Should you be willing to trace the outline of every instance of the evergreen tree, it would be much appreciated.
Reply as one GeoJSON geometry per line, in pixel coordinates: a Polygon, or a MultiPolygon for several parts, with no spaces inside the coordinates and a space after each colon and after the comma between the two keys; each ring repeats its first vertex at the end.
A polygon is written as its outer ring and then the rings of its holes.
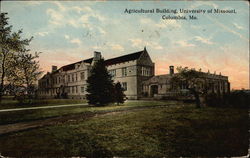
{"type": "Polygon", "coordinates": [[[88,85],[87,88],[87,93],[88,91],[87,97],[86,95],[89,104],[92,104],[97,106],[101,106],[109,104],[114,102],[114,88],[113,81],[111,76],[108,72],[104,62],[104,59],[101,59],[97,61],[92,68],[90,73],[91,73],[87,80],[88,85]]]}
{"type": "Polygon", "coordinates": [[[123,104],[125,100],[126,95],[124,94],[124,90],[121,85],[120,82],[117,82],[114,87],[115,87],[115,97],[114,98],[116,103],[119,105],[120,103],[123,104]]]}

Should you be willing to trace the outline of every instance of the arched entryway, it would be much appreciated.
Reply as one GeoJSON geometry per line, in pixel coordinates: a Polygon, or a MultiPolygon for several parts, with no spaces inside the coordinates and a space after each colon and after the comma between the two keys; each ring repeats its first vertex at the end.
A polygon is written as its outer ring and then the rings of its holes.
{"type": "Polygon", "coordinates": [[[155,94],[158,94],[158,85],[151,85],[150,88],[150,96],[153,97],[154,97],[155,94]]]}

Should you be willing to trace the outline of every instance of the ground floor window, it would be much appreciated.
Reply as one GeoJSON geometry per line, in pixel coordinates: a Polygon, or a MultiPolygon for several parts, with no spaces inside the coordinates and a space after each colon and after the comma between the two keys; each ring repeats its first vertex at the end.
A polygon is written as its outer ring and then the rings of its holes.
{"type": "Polygon", "coordinates": [[[83,94],[85,90],[84,87],[81,87],[81,91],[83,94]]]}
{"type": "Polygon", "coordinates": [[[78,93],[78,86],[74,87],[76,88],[76,93],[78,93]]]}
{"type": "Polygon", "coordinates": [[[125,92],[126,90],[127,92],[127,82],[122,82],[122,86],[125,92]]]}

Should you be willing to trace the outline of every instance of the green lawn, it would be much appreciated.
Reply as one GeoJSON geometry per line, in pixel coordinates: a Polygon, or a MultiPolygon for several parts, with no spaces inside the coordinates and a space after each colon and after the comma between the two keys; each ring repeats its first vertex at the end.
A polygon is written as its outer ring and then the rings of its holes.
{"type": "Polygon", "coordinates": [[[86,100],[78,99],[40,99],[34,100],[33,99],[32,104],[21,104],[16,100],[11,99],[14,97],[4,97],[2,101],[0,103],[0,110],[3,109],[21,108],[28,107],[46,106],[57,105],[71,104],[75,104],[86,103],[86,100]]]}
{"type": "Polygon", "coordinates": [[[83,120],[66,122],[65,124],[44,127],[6,135],[0,136],[0,152],[3,156],[22,157],[38,156],[49,157],[88,156],[87,157],[121,156],[134,157],[172,157],[189,156],[187,157],[208,156],[212,157],[217,156],[236,156],[247,155],[248,143],[248,111],[245,109],[219,108],[208,108],[196,109],[192,106],[175,105],[177,106],[165,106],[143,109],[136,111],[131,111],[124,113],[118,113],[111,115],[104,115],[83,120]]]}
{"type": "Polygon", "coordinates": [[[91,115],[98,113],[103,113],[113,111],[117,111],[131,109],[143,107],[153,106],[170,105],[182,104],[175,101],[134,101],[132,102],[127,102],[124,104],[119,106],[113,105],[111,105],[103,107],[95,107],[86,105],[70,107],[65,107],[49,109],[44,109],[28,110],[22,111],[2,112],[0,114],[0,125],[19,122],[36,120],[41,119],[56,117],[70,115],[74,114],[91,115]]]}

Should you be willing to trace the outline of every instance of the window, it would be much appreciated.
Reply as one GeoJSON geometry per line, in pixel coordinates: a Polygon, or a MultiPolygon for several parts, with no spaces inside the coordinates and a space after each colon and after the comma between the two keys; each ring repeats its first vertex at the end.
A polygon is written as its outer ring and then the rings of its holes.
{"type": "Polygon", "coordinates": [[[113,77],[117,76],[116,75],[116,70],[115,69],[113,70],[109,70],[109,74],[113,77]]]}
{"type": "Polygon", "coordinates": [[[62,83],[65,83],[65,76],[62,76],[62,83]]]}
{"type": "Polygon", "coordinates": [[[78,86],[76,86],[75,89],[76,89],[76,93],[78,93],[78,86]]]}
{"type": "Polygon", "coordinates": [[[61,77],[59,77],[59,83],[61,83],[61,77]]]}
{"type": "Polygon", "coordinates": [[[85,72],[81,72],[81,80],[84,80],[85,78],[85,72]]]}
{"type": "Polygon", "coordinates": [[[75,76],[75,80],[78,81],[78,76],[76,72],[75,76]]]}
{"type": "Polygon", "coordinates": [[[84,93],[85,92],[84,87],[81,87],[81,92],[84,93]]]}
{"type": "Polygon", "coordinates": [[[125,67],[126,68],[122,68],[122,76],[127,76],[127,68],[125,67]]]}
{"type": "Polygon", "coordinates": [[[72,82],[74,82],[74,74],[72,74],[72,82]]]}
{"type": "Polygon", "coordinates": [[[122,82],[122,86],[125,92],[126,90],[127,92],[127,82],[122,82]]]}
{"type": "Polygon", "coordinates": [[[150,68],[148,67],[142,67],[141,70],[141,75],[144,76],[150,76],[150,68]]]}
{"type": "Polygon", "coordinates": [[[75,93],[75,88],[74,90],[75,87],[73,85],[72,89],[72,93],[75,93]]]}
{"type": "Polygon", "coordinates": [[[70,82],[70,75],[68,75],[68,82],[70,82]]]}

